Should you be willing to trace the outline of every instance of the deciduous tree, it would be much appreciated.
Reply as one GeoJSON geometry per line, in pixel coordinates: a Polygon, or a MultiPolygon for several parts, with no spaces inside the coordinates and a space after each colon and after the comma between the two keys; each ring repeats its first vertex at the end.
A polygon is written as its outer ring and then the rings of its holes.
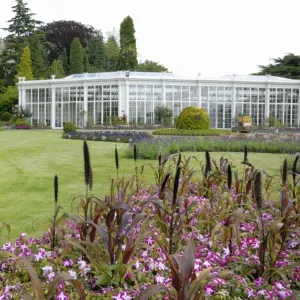
{"type": "Polygon", "coordinates": [[[164,66],[160,64],[157,62],[149,60],[145,60],[144,62],[139,62],[139,64],[137,66],[136,70],[142,72],[168,72],[168,69],[164,66]]]}
{"type": "Polygon", "coordinates": [[[90,39],[95,33],[95,29],[91,26],[82,24],[82,23],[70,20],[70,21],[62,20],[56,21],[46,24],[40,28],[46,33],[46,39],[53,45],[49,50],[48,59],[51,63],[55,59],[57,59],[66,54],[64,52],[65,50],[68,58],[70,54],[71,45],[74,39],[74,38],[78,38],[82,46],[86,48],[90,39]]]}

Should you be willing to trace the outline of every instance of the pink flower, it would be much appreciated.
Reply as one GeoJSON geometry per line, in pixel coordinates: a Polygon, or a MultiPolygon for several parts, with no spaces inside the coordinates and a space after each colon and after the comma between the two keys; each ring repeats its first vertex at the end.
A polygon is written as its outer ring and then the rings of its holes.
{"type": "Polygon", "coordinates": [[[206,284],[204,288],[205,293],[210,296],[214,295],[214,294],[216,291],[215,287],[213,286],[215,285],[210,284],[206,284]]]}
{"type": "Polygon", "coordinates": [[[68,300],[69,298],[67,294],[64,292],[62,291],[58,293],[56,299],[57,300],[68,300]]]}

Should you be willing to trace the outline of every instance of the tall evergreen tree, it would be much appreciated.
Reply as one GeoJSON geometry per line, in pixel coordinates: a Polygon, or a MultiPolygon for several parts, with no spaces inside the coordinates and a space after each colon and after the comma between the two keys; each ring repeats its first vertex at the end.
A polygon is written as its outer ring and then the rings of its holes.
{"type": "Polygon", "coordinates": [[[49,68],[49,78],[51,75],[55,75],[55,78],[60,79],[58,78],[63,78],[65,76],[65,72],[62,61],[59,59],[53,61],[49,68]]]}
{"type": "Polygon", "coordinates": [[[16,0],[16,5],[12,7],[12,9],[15,15],[13,18],[8,21],[9,25],[8,28],[3,28],[8,32],[8,36],[5,39],[5,49],[2,53],[0,58],[6,77],[13,77],[16,73],[16,67],[28,37],[32,35],[41,23],[32,17],[36,14],[31,13],[26,3],[22,0],[16,0]]]}
{"type": "Polygon", "coordinates": [[[113,35],[109,35],[106,42],[104,46],[105,46],[106,65],[105,70],[108,71],[117,71],[119,68],[120,48],[117,41],[117,38],[112,34],[113,35]]]}
{"type": "Polygon", "coordinates": [[[137,52],[135,34],[134,24],[132,18],[128,15],[122,22],[120,26],[120,61],[119,68],[122,70],[135,70],[137,63],[137,52]]]}
{"type": "Polygon", "coordinates": [[[27,81],[28,80],[32,80],[33,78],[32,67],[32,63],[31,59],[30,50],[29,46],[26,46],[21,56],[19,64],[17,66],[16,82],[20,77],[25,77],[27,81]]]}
{"type": "Polygon", "coordinates": [[[298,55],[294,55],[293,53],[289,53],[287,54],[281,58],[276,58],[272,59],[274,63],[271,63],[265,66],[264,65],[260,65],[258,66],[260,70],[258,73],[254,73],[253,75],[269,75],[283,77],[293,79],[300,79],[300,56],[298,55]]]}
{"type": "Polygon", "coordinates": [[[29,39],[29,44],[31,56],[32,63],[32,67],[33,75],[35,79],[44,79],[47,75],[47,71],[48,67],[47,62],[47,57],[45,49],[41,43],[39,38],[37,34],[33,34],[29,39]]]}
{"type": "Polygon", "coordinates": [[[105,65],[106,61],[105,56],[105,51],[103,37],[100,31],[98,34],[91,38],[88,44],[87,51],[88,59],[90,66],[91,71],[96,72],[100,72],[105,70],[105,65]]]}
{"type": "Polygon", "coordinates": [[[81,44],[79,38],[74,38],[74,39],[71,45],[70,54],[70,59],[69,57],[70,65],[70,74],[82,73],[84,72],[83,57],[84,57],[82,45],[81,44]]]}
{"type": "Polygon", "coordinates": [[[84,72],[86,73],[90,71],[90,67],[87,54],[85,49],[82,48],[83,56],[83,64],[84,72]]]}
{"type": "Polygon", "coordinates": [[[66,48],[63,49],[63,54],[61,55],[59,59],[61,60],[64,70],[65,74],[69,74],[69,69],[68,56],[66,48]]]}

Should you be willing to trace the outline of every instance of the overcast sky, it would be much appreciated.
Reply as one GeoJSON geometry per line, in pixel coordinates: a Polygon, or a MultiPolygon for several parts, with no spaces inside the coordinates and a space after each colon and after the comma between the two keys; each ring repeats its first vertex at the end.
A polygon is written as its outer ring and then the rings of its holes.
{"type": "MultiPolygon", "coordinates": [[[[205,76],[218,76],[228,74],[247,74],[258,71],[257,65],[264,65],[269,63],[271,58],[281,57],[287,53],[300,54],[299,22],[300,0],[150,0],[27,0],[28,5],[32,12],[36,14],[36,18],[46,23],[56,20],[75,20],[102,30],[103,34],[114,29],[119,30],[119,25],[128,14],[133,18],[135,27],[139,60],[147,59],[156,61],[166,66],[169,70],[178,75],[193,76],[200,72],[205,76]]],[[[13,17],[11,6],[15,5],[15,0],[0,0],[0,28],[7,27],[6,21],[13,17]]],[[[4,37],[6,33],[0,30],[0,37],[4,37]]]]}

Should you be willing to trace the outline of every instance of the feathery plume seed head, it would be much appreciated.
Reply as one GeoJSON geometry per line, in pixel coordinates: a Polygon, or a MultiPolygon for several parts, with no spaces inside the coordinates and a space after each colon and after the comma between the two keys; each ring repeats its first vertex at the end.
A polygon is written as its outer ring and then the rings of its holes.
{"type": "Polygon", "coordinates": [[[174,181],[173,197],[173,207],[174,207],[176,202],[177,196],[179,185],[179,181],[180,177],[181,167],[178,167],[176,171],[176,173],[174,181]]]}
{"type": "Polygon", "coordinates": [[[244,147],[244,164],[248,164],[248,149],[246,144],[244,147]]]}
{"type": "Polygon", "coordinates": [[[89,149],[87,143],[85,139],[83,143],[84,161],[84,165],[85,183],[87,185],[89,185],[90,181],[90,167],[91,169],[90,160],[89,149]]]}
{"type": "Polygon", "coordinates": [[[134,161],[137,161],[137,151],[136,144],[134,144],[134,161]]]}
{"type": "Polygon", "coordinates": [[[54,180],[54,193],[55,203],[59,202],[58,201],[58,179],[57,175],[55,175],[54,180]]]}
{"type": "Polygon", "coordinates": [[[293,175],[293,181],[295,182],[297,170],[297,163],[299,159],[299,155],[296,155],[295,159],[293,163],[292,171],[293,175]]]}
{"type": "Polygon", "coordinates": [[[231,189],[232,181],[232,171],[231,166],[229,163],[227,170],[227,181],[228,189],[231,189]]]}
{"type": "Polygon", "coordinates": [[[210,155],[208,150],[206,150],[205,153],[206,165],[205,169],[205,173],[208,174],[211,170],[211,162],[210,155]]]}
{"type": "Polygon", "coordinates": [[[261,171],[257,171],[254,178],[254,192],[255,200],[257,205],[257,209],[261,210],[263,205],[262,188],[262,184],[261,171]]]}
{"type": "Polygon", "coordinates": [[[119,168],[119,163],[118,152],[116,144],[115,146],[115,163],[117,171],[119,168]]]}

